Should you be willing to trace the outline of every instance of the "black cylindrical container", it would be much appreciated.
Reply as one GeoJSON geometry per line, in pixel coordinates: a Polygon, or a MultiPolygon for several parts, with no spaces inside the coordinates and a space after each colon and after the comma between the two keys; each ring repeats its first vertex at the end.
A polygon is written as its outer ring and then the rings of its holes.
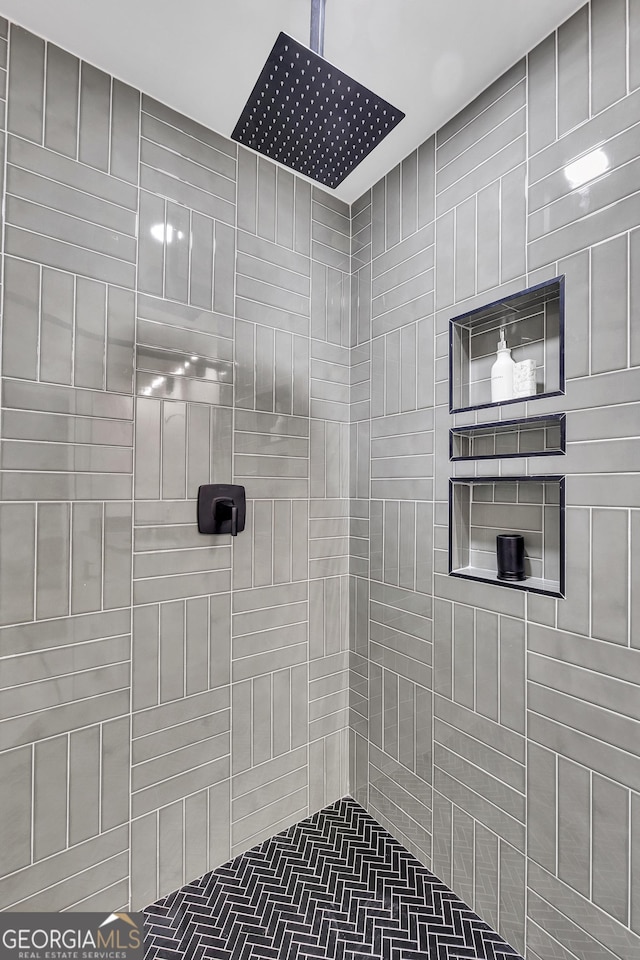
{"type": "Polygon", "coordinates": [[[521,581],[525,579],[524,564],[524,537],[519,534],[501,534],[496,536],[497,554],[497,577],[501,580],[521,581]]]}

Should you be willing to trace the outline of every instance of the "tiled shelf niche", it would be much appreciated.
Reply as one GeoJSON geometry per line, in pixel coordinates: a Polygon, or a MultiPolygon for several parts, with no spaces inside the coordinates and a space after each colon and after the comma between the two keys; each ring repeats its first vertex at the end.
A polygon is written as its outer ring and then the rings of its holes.
{"type": "Polygon", "coordinates": [[[553,414],[545,417],[534,417],[518,420],[510,420],[470,426],[455,427],[450,430],[450,461],[471,461],[500,458],[524,458],[566,454],[566,414],[553,414]]]}
{"type": "Polygon", "coordinates": [[[498,477],[449,479],[449,574],[454,576],[557,597],[564,597],[565,485],[564,476],[548,476],[506,478],[498,477]],[[524,536],[526,580],[521,581],[506,581],[497,579],[496,536],[501,533],[520,533],[524,536]]]}
{"type": "Polygon", "coordinates": [[[450,319],[449,361],[450,413],[533,400],[564,393],[564,277],[559,277],[454,318],[450,319]],[[536,363],[537,393],[529,397],[492,403],[490,375],[495,358],[499,336],[502,327],[514,362],[532,358],[536,363]]]}

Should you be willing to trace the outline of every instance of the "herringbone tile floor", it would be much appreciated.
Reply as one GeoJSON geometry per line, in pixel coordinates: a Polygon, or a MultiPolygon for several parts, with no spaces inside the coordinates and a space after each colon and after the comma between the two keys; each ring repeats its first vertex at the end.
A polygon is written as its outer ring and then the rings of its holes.
{"type": "Polygon", "coordinates": [[[146,913],[145,960],[253,960],[296,960],[324,958],[359,960],[364,957],[398,960],[473,958],[477,960],[506,960],[520,955],[396,841],[354,800],[346,797],[147,908],[146,913]]]}

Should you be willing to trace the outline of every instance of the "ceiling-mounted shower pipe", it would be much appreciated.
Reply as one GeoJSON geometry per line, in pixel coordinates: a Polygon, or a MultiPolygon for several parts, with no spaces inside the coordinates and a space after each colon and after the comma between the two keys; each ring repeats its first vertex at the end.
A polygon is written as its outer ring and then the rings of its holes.
{"type": "Polygon", "coordinates": [[[311,0],[310,49],[315,52],[320,56],[324,56],[324,39],[325,17],[325,10],[326,0],[311,0]]]}

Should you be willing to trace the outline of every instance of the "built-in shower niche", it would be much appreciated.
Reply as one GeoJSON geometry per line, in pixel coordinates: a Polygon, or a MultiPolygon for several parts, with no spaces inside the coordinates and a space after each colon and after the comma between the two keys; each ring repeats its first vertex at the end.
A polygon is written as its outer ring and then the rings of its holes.
{"type": "Polygon", "coordinates": [[[535,417],[469,426],[455,427],[450,430],[450,460],[455,461],[470,461],[499,458],[524,458],[557,455],[564,455],[566,448],[566,414],[552,414],[544,417],[535,417]]]}
{"type": "Polygon", "coordinates": [[[564,277],[559,277],[451,319],[449,353],[450,413],[467,410],[532,400],[564,393],[564,277]],[[536,394],[525,398],[519,397],[493,404],[491,400],[491,368],[496,358],[497,348],[502,328],[513,360],[517,362],[533,359],[536,365],[536,394]]]}
{"type": "Polygon", "coordinates": [[[540,476],[536,477],[450,479],[449,485],[449,571],[450,575],[558,597],[564,596],[565,536],[565,507],[564,476],[540,476]],[[525,581],[500,581],[497,575],[496,536],[502,533],[523,534],[525,547],[525,581]]]}

